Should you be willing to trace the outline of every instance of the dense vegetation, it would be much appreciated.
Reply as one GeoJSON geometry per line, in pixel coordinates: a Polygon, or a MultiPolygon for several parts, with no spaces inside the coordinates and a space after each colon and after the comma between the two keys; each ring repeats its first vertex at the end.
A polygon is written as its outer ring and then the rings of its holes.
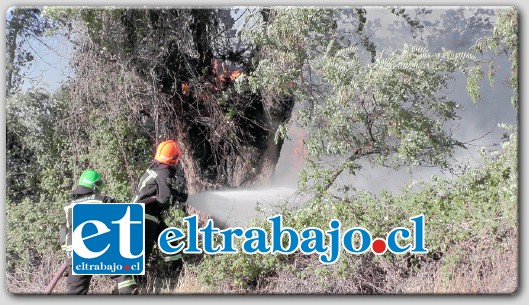
{"type": "MultiPolygon", "coordinates": [[[[385,237],[388,231],[399,226],[410,227],[409,217],[424,214],[426,218],[426,244],[430,253],[423,255],[396,255],[389,253],[379,256],[372,254],[354,255],[343,252],[338,262],[332,265],[322,265],[318,260],[318,255],[249,255],[243,254],[210,256],[196,268],[200,279],[212,286],[214,291],[220,286],[228,290],[252,292],[297,293],[411,293],[434,293],[436,288],[449,286],[454,294],[452,278],[468,275],[468,288],[474,275],[481,280],[495,272],[497,252],[517,261],[517,252],[512,240],[516,240],[518,232],[518,172],[517,139],[512,133],[509,141],[505,142],[501,151],[491,155],[483,154],[483,167],[468,169],[456,179],[437,177],[404,188],[402,194],[383,193],[379,196],[366,192],[358,192],[349,200],[334,200],[312,201],[303,210],[283,212],[285,226],[291,227],[299,231],[310,226],[327,229],[331,219],[339,219],[344,229],[358,226],[368,228],[374,237],[385,237]],[[424,290],[414,291],[402,283],[419,274],[422,269],[427,269],[430,277],[440,276],[438,286],[425,286],[424,290]]],[[[513,293],[516,286],[506,283],[497,283],[498,287],[482,287],[482,292],[513,293]]],[[[262,220],[253,224],[270,228],[270,223],[262,220]]]]}
{"type": "MultiPolygon", "coordinates": [[[[364,226],[375,236],[384,236],[391,227],[407,226],[410,215],[426,215],[428,255],[343,255],[336,265],[322,266],[315,256],[236,255],[187,257],[183,279],[178,282],[159,260],[150,267],[149,289],[156,293],[193,292],[297,293],[512,292],[517,287],[516,268],[510,269],[517,257],[518,173],[517,126],[507,127],[501,149],[482,152],[481,165],[463,169],[455,178],[437,177],[404,188],[401,194],[376,194],[352,188],[337,177],[357,174],[366,164],[397,169],[410,166],[434,166],[449,170],[458,166],[452,157],[457,151],[470,145],[456,138],[450,127],[460,119],[460,98],[447,94],[457,76],[466,79],[468,95],[475,102],[481,101],[480,86],[487,72],[489,81],[494,84],[497,57],[506,55],[512,67],[507,85],[513,90],[512,106],[518,109],[518,15],[516,10],[448,10],[442,25],[428,21],[431,10],[417,8],[413,18],[411,9],[388,8],[386,12],[396,19],[388,31],[406,29],[415,43],[398,47],[387,46],[372,37],[382,26],[370,19],[366,9],[337,9],[257,8],[244,10],[202,9],[77,9],[56,7],[43,9],[15,9],[7,19],[6,132],[7,269],[9,290],[16,293],[39,293],[39,286],[23,284],[46,281],[63,258],[58,241],[58,227],[62,220],[63,207],[80,172],[90,166],[101,170],[107,181],[107,192],[122,202],[131,200],[133,188],[152,156],[155,144],[166,138],[177,138],[186,152],[183,163],[191,192],[266,184],[270,181],[290,124],[300,124],[309,133],[304,143],[308,153],[298,190],[308,197],[304,209],[284,212],[285,224],[299,230],[310,225],[326,229],[331,218],[341,219],[343,227],[364,226]],[[65,38],[75,47],[71,62],[73,77],[56,90],[23,83],[36,55],[27,46],[29,40],[45,42],[47,35],[65,38]],[[452,22],[461,25],[475,46],[471,49],[434,49],[429,39],[454,35],[452,22]],[[481,288],[469,287],[460,291],[449,288],[470,273],[481,288]],[[511,279],[515,285],[487,282],[500,268],[508,269],[503,279],[511,279]],[[425,283],[415,290],[405,286],[415,280],[425,283]],[[197,284],[187,290],[181,286],[196,278],[197,284]]],[[[173,211],[168,223],[180,223],[184,215],[173,211]]],[[[262,220],[255,219],[255,224],[270,225],[262,220]]],[[[94,293],[109,293],[104,288],[94,293]]]]}

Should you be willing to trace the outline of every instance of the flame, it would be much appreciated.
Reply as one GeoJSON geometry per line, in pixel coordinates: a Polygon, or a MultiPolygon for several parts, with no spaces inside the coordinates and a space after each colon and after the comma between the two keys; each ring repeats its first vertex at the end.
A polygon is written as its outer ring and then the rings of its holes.
{"type": "Polygon", "coordinates": [[[233,81],[242,74],[242,71],[241,71],[237,69],[231,69],[229,65],[226,61],[219,59],[214,59],[213,62],[213,72],[221,83],[225,83],[229,80],[233,81]]]}
{"type": "Polygon", "coordinates": [[[294,146],[292,150],[294,162],[293,167],[296,173],[300,170],[308,156],[308,152],[304,144],[304,140],[307,134],[305,130],[301,128],[296,126],[292,126],[290,131],[292,139],[295,139],[294,146]]]}
{"type": "Polygon", "coordinates": [[[280,153],[280,156],[276,168],[274,179],[284,185],[290,185],[297,184],[299,180],[299,174],[308,158],[308,153],[304,141],[308,133],[302,128],[294,124],[290,124],[288,132],[288,139],[286,139],[280,153]]]}
{"type": "Polygon", "coordinates": [[[213,62],[213,72],[214,74],[218,74],[219,72],[218,64],[219,60],[218,59],[214,59],[213,62]]]}
{"type": "Polygon", "coordinates": [[[190,87],[188,83],[183,83],[181,86],[182,95],[183,94],[187,96],[190,92],[190,87]]]}
{"type": "MultiPolygon", "coordinates": [[[[214,59],[212,63],[213,73],[216,77],[220,84],[225,84],[229,81],[233,81],[237,78],[242,75],[242,71],[237,69],[230,71],[230,67],[224,60],[218,59],[214,59]],[[220,62],[220,67],[218,66],[220,62]]],[[[191,88],[189,83],[182,83],[181,87],[181,91],[183,95],[188,96],[191,92],[191,88]]],[[[223,90],[219,87],[215,86],[215,90],[223,90]]]]}
{"type": "Polygon", "coordinates": [[[234,71],[230,73],[230,79],[233,81],[243,73],[240,71],[234,71]]]}

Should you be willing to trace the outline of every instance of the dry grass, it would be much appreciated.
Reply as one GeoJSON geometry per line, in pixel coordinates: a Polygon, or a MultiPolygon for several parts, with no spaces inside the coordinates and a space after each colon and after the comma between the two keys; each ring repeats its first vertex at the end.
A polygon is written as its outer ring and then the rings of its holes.
{"type": "Polygon", "coordinates": [[[439,294],[512,294],[518,291],[519,278],[518,275],[519,266],[518,251],[518,241],[517,237],[514,233],[496,248],[490,248],[480,252],[476,251],[473,256],[466,257],[466,261],[456,267],[447,268],[443,268],[438,264],[430,266],[421,271],[415,276],[410,278],[399,285],[404,293],[439,294]]]}
{"type": "Polygon", "coordinates": [[[171,292],[173,294],[206,294],[211,293],[211,289],[205,286],[200,283],[195,272],[191,268],[185,267],[182,271],[178,283],[171,292]]]}
{"type": "Polygon", "coordinates": [[[153,271],[147,270],[144,285],[139,290],[139,294],[146,295],[155,295],[178,294],[188,294],[199,293],[197,291],[201,291],[202,287],[197,286],[196,281],[196,277],[191,274],[187,265],[184,265],[181,272],[177,273],[172,273],[169,271],[162,271],[165,273],[161,276],[156,276],[153,271]]]}
{"type": "MultiPolygon", "coordinates": [[[[59,269],[60,263],[55,263],[55,257],[49,256],[43,258],[42,263],[29,270],[17,270],[13,273],[7,273],[7,291],[12,294],[42,294],[55,273],[59,269]]],[[[58,289],[59,285],[55,288],[58,289]]]]}
{"type": "MultiPolygon", "coordinates": [[[[280,271],[274,274],[256,279],[255,285],[244,289],[230,287],[228,283],[219,283],[214,287],[215,293],[226,294],[332,294],[336,295],[343,294],[447,294],[455,295],[462,294],[512,294],[517,292],[519,280],[518,275],[519,262],[518,253],[518,237],[514,230],[500,242],[492,242],[469,245],[465,242],[459,247],[454,247],[453,253],[445,253],[440,259],[434,260],[430,257],[424,256],[419,259],[420,270],[416,271],[407,264],[407,260],[401,260],[395,265],[382,261],[375,262],[366,256],[361,256],[351,260],[354,266],[346,270],[340,270],[339,263],[324,267],[315,258],[296,254],[292,264],[296,267],[292,270],[280,271]],[[455,254],[459,255],[459,261],[452,263],[448,259],[455,254]]],[[[487,241],[485,237],[480,241],[487,241]]]]}

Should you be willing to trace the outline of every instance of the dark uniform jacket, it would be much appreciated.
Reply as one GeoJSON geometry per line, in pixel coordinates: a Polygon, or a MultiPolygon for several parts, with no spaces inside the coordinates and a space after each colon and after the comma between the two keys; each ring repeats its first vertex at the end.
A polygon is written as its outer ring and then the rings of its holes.
{"type": "Polygon", "coordinates": [[[141,178],[136,190],[133,202],[138,202],[145,203],[145,212],[150,215],[157,216],[172,206],[176,206],[176,208],[183,209],[183,204],[187,199],[187,192],[182,168],[178,165],[177,167],[164,164],[154,160],[141,178]]]}
{"type": "Polygon", "coordinates": [[[72,208],[75,203],[87,202],[88,203],[110,203],[116,201],[112,198],[95,192],[91,189],[80,185],[75,189],[70,197],[70,203],[66,206],[64,208],[66,219],[66,224],[61,229],[61,243],[63,247],[66,251],[68,261],[71,259],[72,243],[72,208]]]}

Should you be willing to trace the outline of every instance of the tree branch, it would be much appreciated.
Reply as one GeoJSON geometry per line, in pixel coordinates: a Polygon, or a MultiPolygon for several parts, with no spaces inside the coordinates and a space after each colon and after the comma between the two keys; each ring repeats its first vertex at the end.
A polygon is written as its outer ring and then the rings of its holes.
{"type": "Polygon", "coordinates": [[[346,161],[341,164],[337,170],[331,177],[330,181],[324,186],[324,190],[328,190],[334,183],[335,181],[338,177],[346,168],[346,164],[351,161],[353,161],[361,157],[378,153],[381,152],[377,149],[373,149],[373,147],[371,146],[367,146],[360,148],[356,149],[353,153],[346,161]]]}

